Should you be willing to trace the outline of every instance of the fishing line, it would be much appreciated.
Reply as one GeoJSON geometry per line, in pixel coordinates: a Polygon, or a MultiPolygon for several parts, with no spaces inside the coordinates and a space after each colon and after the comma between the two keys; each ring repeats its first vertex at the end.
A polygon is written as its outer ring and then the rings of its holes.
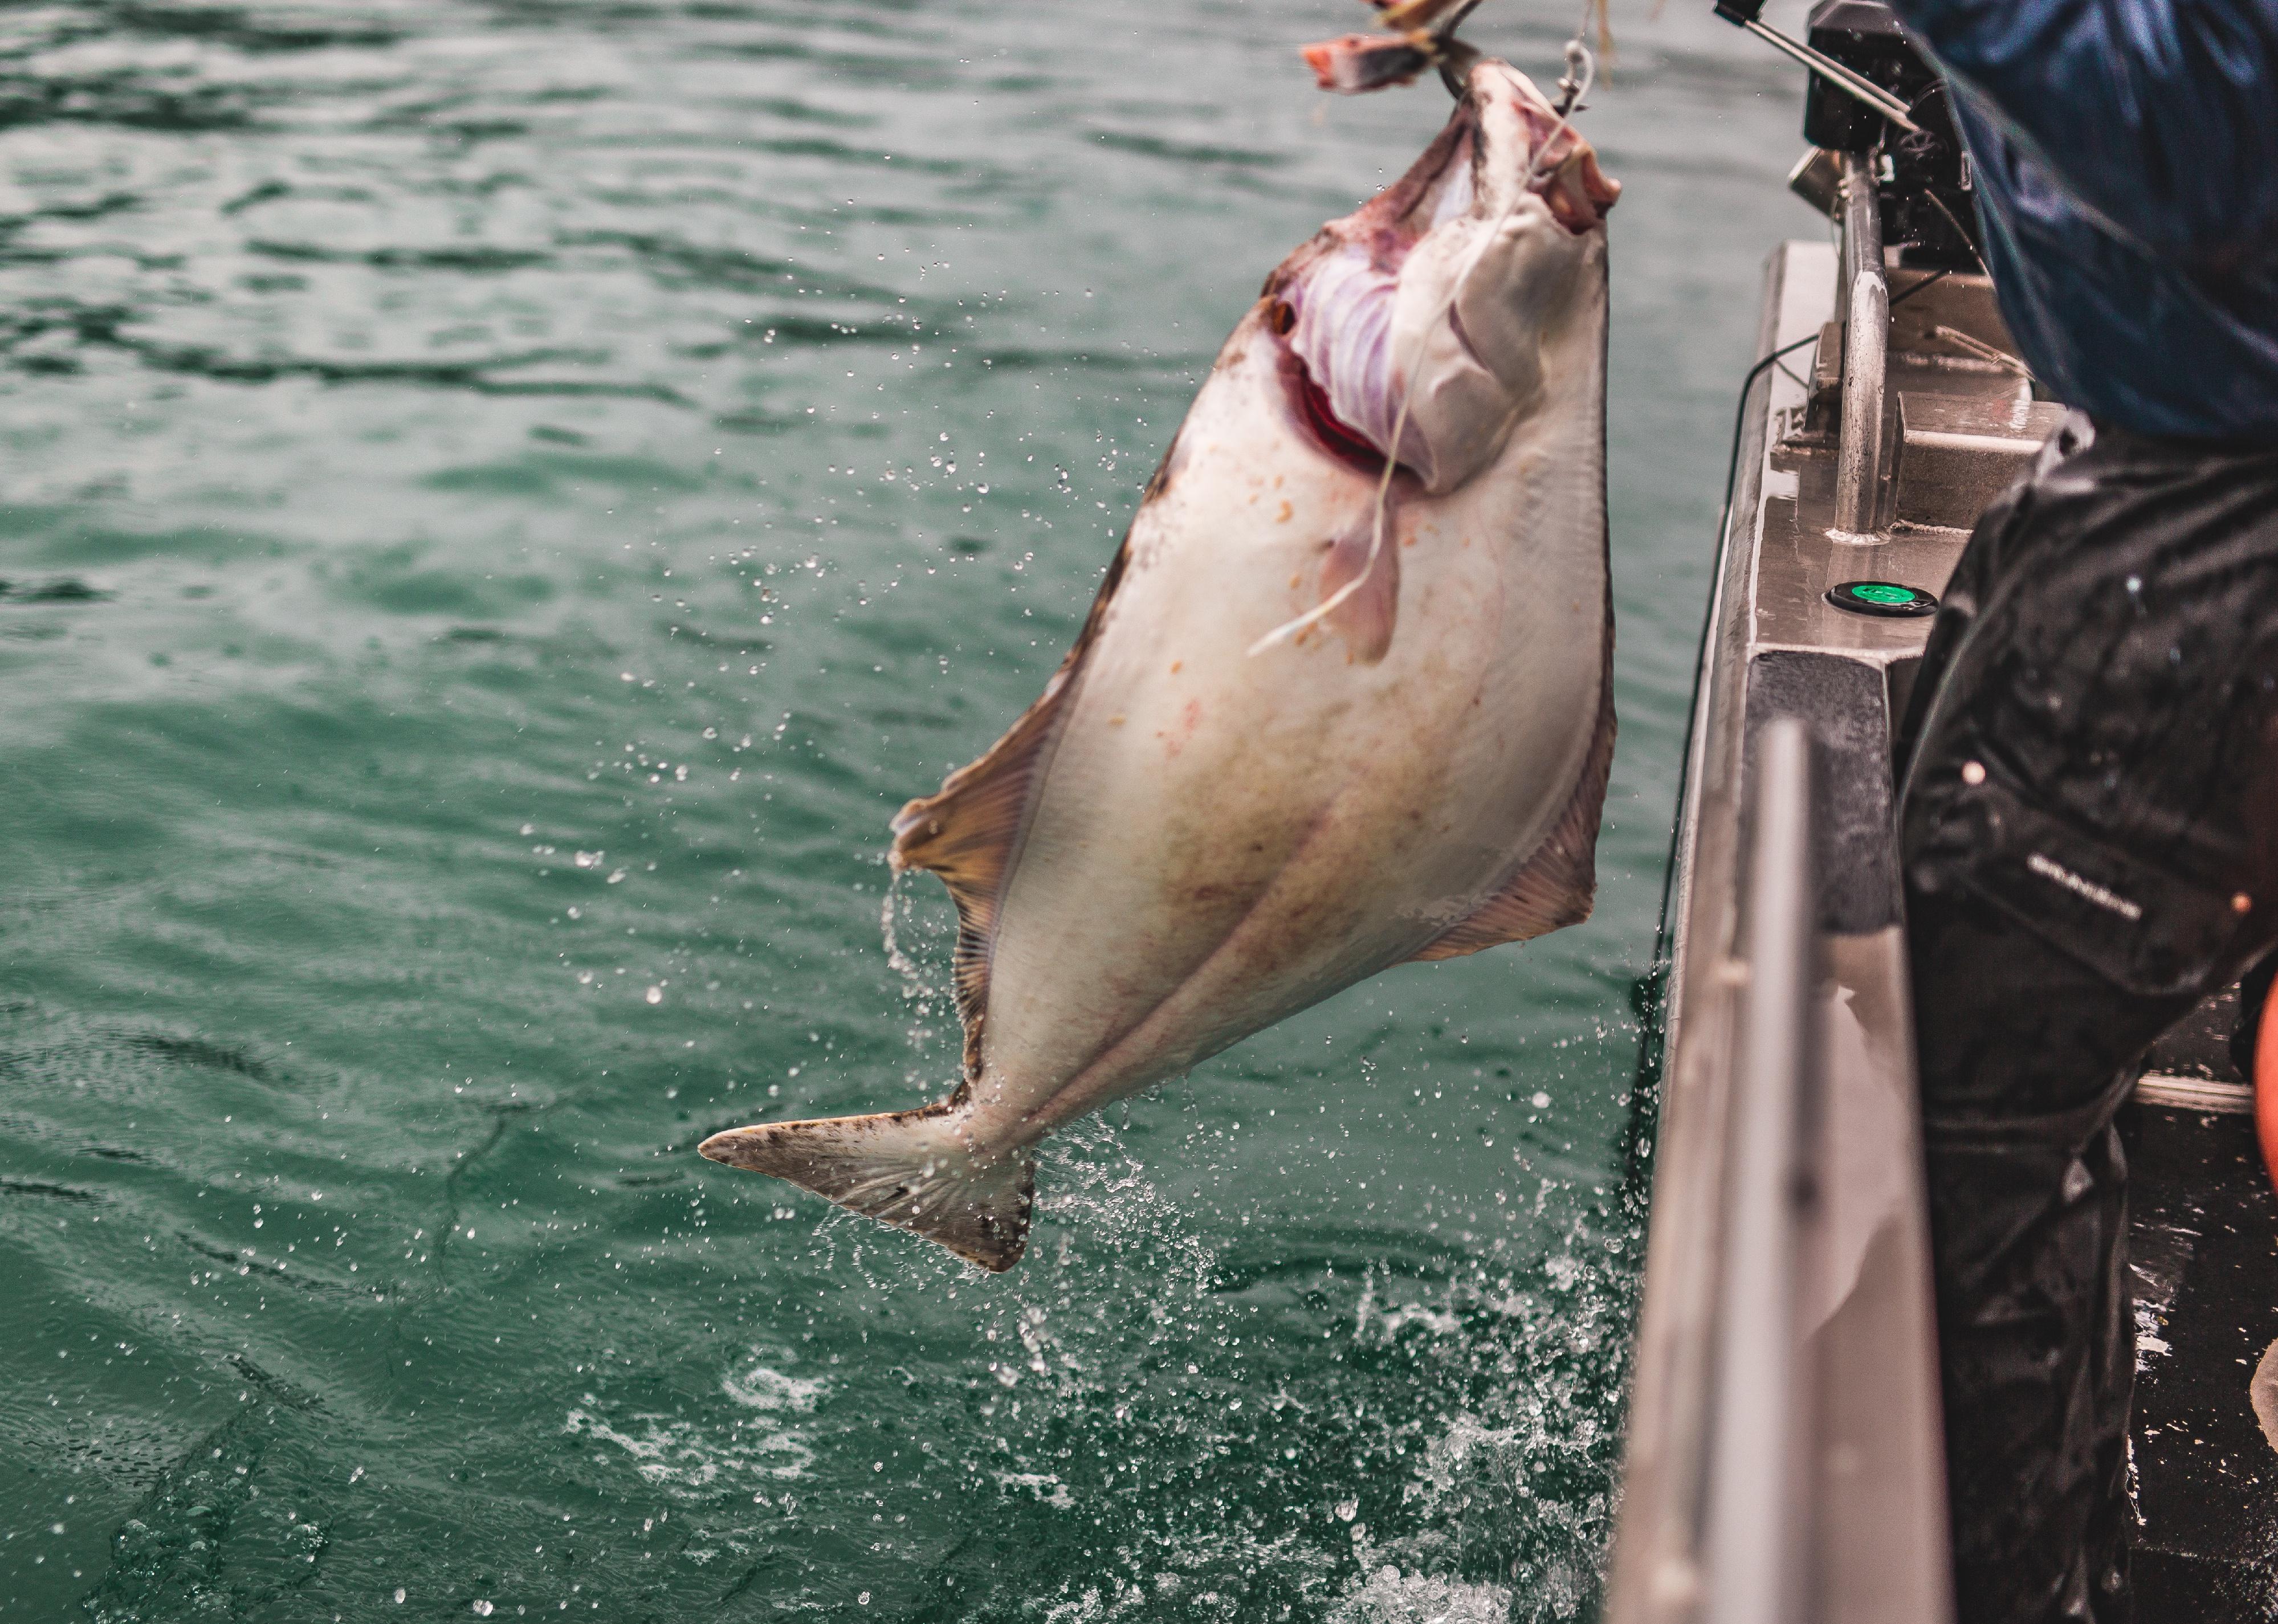
{"type": "Polygon", "coordinates": [[[1558,83],[1563,95],[1556,124],[1531,156],[1528,169],[1517,191],[1473,245],[1440,308],[1426,323],[1403,391],[1375,493],[1370,547],[1361,571],[1314,608],[1262,636],[1245,652],[1250,658],[1298,636],[1334,613],[1367,584],[1381,555],[1387,520],[1389,486],[1398,465],[1397,457],[1431,336],[1453,310],[1475,268],[1524,199],[1533,194],[1558,139],[1571,131],[1572,117],[1594,81],[1596,60],[1581,36],[1595,10],[1595,0],[1586,0],[1582,23],[1564,47],[1565,74],[1558,83]]]}

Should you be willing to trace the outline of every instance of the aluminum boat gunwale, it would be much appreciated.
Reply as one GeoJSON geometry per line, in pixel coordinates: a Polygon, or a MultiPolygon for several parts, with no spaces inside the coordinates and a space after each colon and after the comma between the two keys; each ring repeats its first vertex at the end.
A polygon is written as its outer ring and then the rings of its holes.
{"type": "MultiPolygon", "coordinates": [[[[1953,1617],[1929,1239],[1895,827],[1892,745],[1931,621],[1863,604],[1842,589],[1864,580],[1893,604],[1941,592],[1980,510],[2027,469],[2065,408],[2035,395],[1982,273],[1908,265],[1881,244],[1871,161],[1838,158],[1839,242],[1784,242],[1766,261],[1756,356],[1798,345],[1796,367],[1762,366],[1742,407],[1735,491],[1711,587],[1664,917],[1662,991],[1647,1254],[1606,1618],[1613,1624],[1943,1624],[1953,1617]],[[1767,843],[1763,829],[1780,820],[1806,834],[1767,843]]],[[[2258,1163],[2246,1088],[2225,1047],[2236,995],[2224,994],[2154,1050],[2123,1126],[2135,1165],[2131,1230],[2139,1353],[2134,1452],[2139,1613],[2174,1624],[2278,1614],[2278,1205],[2258,1163]],[[2272,1422],[2258,1422],[2248,1384],[2266,1366],[2272,1422]]]]}

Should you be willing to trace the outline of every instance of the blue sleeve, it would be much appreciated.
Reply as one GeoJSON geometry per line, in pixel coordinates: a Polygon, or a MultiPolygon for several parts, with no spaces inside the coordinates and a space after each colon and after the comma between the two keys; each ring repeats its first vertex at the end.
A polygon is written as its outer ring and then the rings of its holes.
{"type": "Polygon", "coordinates": [[[1892,0],[1893,7],[1949,72],[2087,207],[2154,251],[2230,266],[2278,254],[2278,0],[1892,0]]]}

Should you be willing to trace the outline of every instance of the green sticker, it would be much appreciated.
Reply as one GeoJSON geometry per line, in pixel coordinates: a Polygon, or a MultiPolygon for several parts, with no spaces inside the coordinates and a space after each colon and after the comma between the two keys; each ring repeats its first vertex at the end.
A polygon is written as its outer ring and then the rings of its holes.
{"type": "Polygon", "coordinates": [[[1929,592],[1890,582],[1868,580],[1841,583],[1828,589],[1824,599],[1832,606],[1851,614],[1876,617],[1910,619],[1928,616],[1937,612],[1938,599],[1929,592]]]}

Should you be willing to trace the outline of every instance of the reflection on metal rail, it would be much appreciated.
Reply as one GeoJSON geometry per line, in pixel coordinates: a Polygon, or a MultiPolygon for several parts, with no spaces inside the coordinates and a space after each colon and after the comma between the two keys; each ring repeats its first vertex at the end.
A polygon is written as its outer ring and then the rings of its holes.
{"type": "Polygon", "coordinates": [[[1811,1429],[1808,1372],[1798,1355],[1797,1285],[1801,1273],[1804,1210],[1811,1197],[1804,1138],[1817,1070],[1816,1017],[1818,972],[1812,751],[1806,724],[1790,716],[1769,722],[1758,741],[1743,920],[1747,976],[1731,1104],[1731,1143],[1708,1448],[1705,1537],[1707,1624],[1788,1624],[1800,1618],[1810,1572],[1806,1498],[1800,1491],[1811,1429]]]}
{"type": "Polygon", "coordinates": [[[1842,539],[1877,540],[1881,500],[1890,298],[1884,260],[1878,194],[1869,156],[1846,153],[1842,157],[1842,246],[1838,296],[1846,300],[1841,407],[1838,446],[1835,529],[1842,539]]]}

